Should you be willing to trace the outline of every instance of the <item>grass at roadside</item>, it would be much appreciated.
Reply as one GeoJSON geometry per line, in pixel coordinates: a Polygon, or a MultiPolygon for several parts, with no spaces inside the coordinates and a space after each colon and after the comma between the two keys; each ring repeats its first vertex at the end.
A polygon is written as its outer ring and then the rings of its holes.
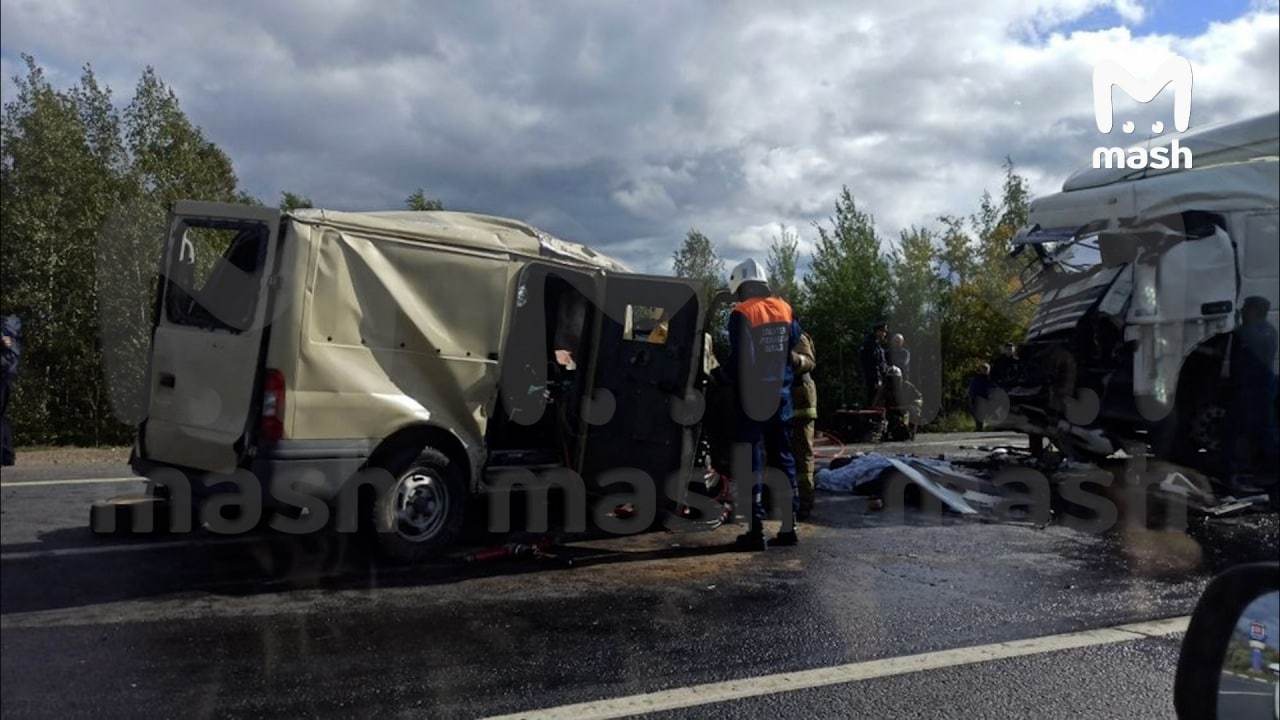
{"type": "Polygon", "coordinates": [[[123,464],[128,462],[131,447],[125,446],[79,447],[69,446],[19,446],[16,450],[16,467],[27,467],[49,465],[112,464],[123,464]]]}
{"type": "Polygon", "coordinates": [[[972,417],[967,411],[953,411],[942,415],[921,429],[922,432],[939,433],[972,432],[976,431],[976,427],[972,417]]]}

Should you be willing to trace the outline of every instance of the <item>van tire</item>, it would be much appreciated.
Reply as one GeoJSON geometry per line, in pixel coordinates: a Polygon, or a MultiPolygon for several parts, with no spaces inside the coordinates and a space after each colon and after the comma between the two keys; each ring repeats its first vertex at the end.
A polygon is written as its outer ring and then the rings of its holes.
{"type": "Polygon", "coordinates": [[[407,463],[396,463],[398,467],[384,467],[396,480],[395,491],[382,493],[370,503],[370,527],[379,553],[388,559],[399,562],[415,562],[437,555],[454,544],[463,531],[468,497],[460,470],[451,463],[446,455],[432,448],[423,448],[413,460],[407,463]],[[387,533],[378,530],[384,527],[391,528],[387,533]]]}

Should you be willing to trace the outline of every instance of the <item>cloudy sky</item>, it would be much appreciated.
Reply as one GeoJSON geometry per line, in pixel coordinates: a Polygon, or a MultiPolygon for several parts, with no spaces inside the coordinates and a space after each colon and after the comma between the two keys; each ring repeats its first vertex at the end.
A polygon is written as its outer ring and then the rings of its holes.
{"type": "MultiPolygon", "coordinates": [[[[709,234],[730,259],[761,255],[781,225],[797,228],[808,245],[814,221],[826,218],[842,183],[848,185],[888,237],[909,224],[929,224],[940,213],[970,213],[984,188],[997,189],[1003,157],[1011,155],[1038,193],[1051,192],[1105,140],[1092,124],[1091,67],[1109,57],[1142,71],[1174,52],[1188,58],[1196,71],[1192,127],[1276,110],[1280,102],[1280,24],[1275,0],[984,0],[966,3],[902,0],[820,3],[784,10],[776,3],[379,2],[215,3],[1,0],[0,51],[7,99],[23,53],[32,53],[56,83],[70,83],[88,61],[125,104],[143,66],[150,64],[175,88],[188,114],[231,155],[245,188],[269,202],[284,188],[310,196],[319,206],[346,209],[390,208],[420,185],[450,207],[523,218],[565,238],[595,245],[643,270],[666,271],[672,249],[691,225],[709,234]]],[[[1170,114],[1169,92],[1151,105],[1170,114]]],[[[1128,100],[1117,92],[1117,116],[1128,100]]]]}

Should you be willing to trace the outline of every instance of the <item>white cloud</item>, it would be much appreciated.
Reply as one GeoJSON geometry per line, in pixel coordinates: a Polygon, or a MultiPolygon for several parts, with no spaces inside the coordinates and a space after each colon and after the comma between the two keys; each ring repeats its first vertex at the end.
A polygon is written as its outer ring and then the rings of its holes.
{"type": "Polygon", "coordinates": [[[675,203],[668,194],[662,184],[653,180],[641,180],[629,183],[625,186],[614,191],[612,197],[620,205],[632,213],[638,216],[655,219],[674,212],[676,208],[675,203]]]}
{"type": "Polygon", "coordinates": [[[1147,11],[1139,1],[1135,0],[1115,0],[1114,8],[1118,15],[1125,21],[1131,24],[1140,24],[1145,20],[1147,11]]]}
{"type": "Polygon", "coordinates": [[[673,247],[693,225],[721,244],[726,257],[763,256],[780,223],[799,228],[807,241],[845,183],[890,238],[906,225],[929,223],[940,213],[970,213],[984,188],[997,189],[1003,158],[1011,156],[1040,193],[1054,190],[1098,142],[1091,120],[1090,66],[1103,57],[1149,59],[1171,51],[1189,57],[1197,73],[1192,125],[1274,111],[1280,103],[1280,22],[1273,1],[1190,37],[1139,32],[1154,23],[1161,6],[1132,0],[984,0],[956,13],[953,3],[887,0],[807,6],[797,11],[770,4],[384,4],[373,14],[361,5],[135,4],[1,0],[3,71],[16,72],[18,52],[32,52],[58,82],[70,81],[88,60],[124,102],[143,66],[150,63],[175,87],[188,113],[230,152],[249,191],[271,200],[284,188],[305,193],[319,203],[339,208],[392,207],[421,185],[451,206],[531,219],[557,234],[598,245],[642,269],[665,270],[673,247]],[[1108,6],[1128,27],[1065,33],[1064,25],[1108,6]]]}

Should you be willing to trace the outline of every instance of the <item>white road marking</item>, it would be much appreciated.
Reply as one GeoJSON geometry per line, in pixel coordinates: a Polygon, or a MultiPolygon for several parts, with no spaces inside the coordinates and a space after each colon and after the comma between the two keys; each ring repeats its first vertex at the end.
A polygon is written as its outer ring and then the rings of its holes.
{"type": "Polygon", "coordinates": [[[0,488],[32,487],[66,485],[97,484],[105,484],[131,482],[146,482],[147,478],[140,476],[131,476],[129,477],[92,478],[27,481],[0,482],[0,488]]]}
{"type": "Polygon", "coordinates": [[[0,561],[14,561],[53,557],[95,555],[122,552],[136,552],[199,546],[231,545],[262,542],[262,538],[257,536],[247,536],[224,539],[176,540],[154,542],[145,540],[127,544],[118,543],[92,546],[0,553],[0,561]]]}
{"type": "Polygon", "coordinates": [[[779,693],[1011,658],[1160,637],[1186,631],[1190,616],[1173,618],[962,648],[726,681],[530,711],[494,717],[488,720],[602,720],[690,707],[779,693]]]}

